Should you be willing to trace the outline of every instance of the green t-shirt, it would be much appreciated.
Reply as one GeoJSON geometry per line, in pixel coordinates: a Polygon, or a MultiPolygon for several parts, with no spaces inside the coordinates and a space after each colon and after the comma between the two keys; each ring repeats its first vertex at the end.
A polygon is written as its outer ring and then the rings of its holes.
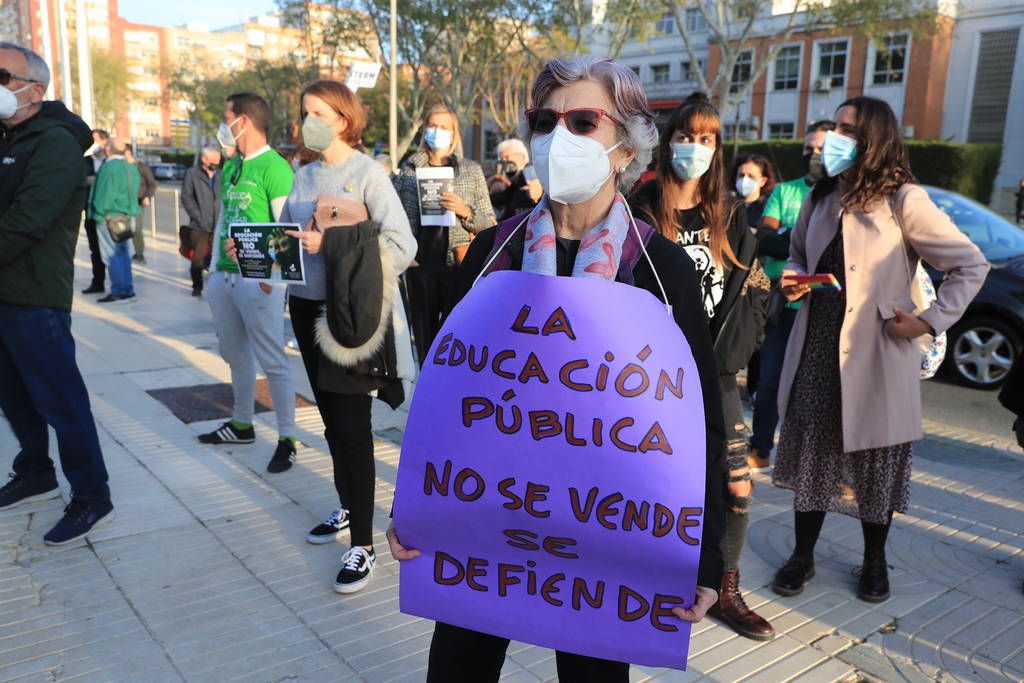
{"type": "Polygon", "coordinates": [[[288,196],[292,188],[294,173],[288,162],[275,151],[265,148],[262,152],[243,160],[239,154],[228,160],[221,173],[223,211],[218,230],[216,270],[235,273],[239,272],[237,264],[225,254],[224,249],[228,226],[234,223],[267,223],[275,221],[270,201],[288,196]],[[241,167],[236,183],[231,182],[240,163],[241,167]]]}
{"type": "MultiPolygon", "coordinates": [[[[795,225],[803,203],[813,186],[808,184],[806,178],[802,177],[776,185],[765,206],[762,218],[772,218],[780,222],[779,231],[791,230],[795,225]]],[[[766,275],[774,282],[780,278],[785,266],[786,260],[765,256],[762,265],[766,275]]],[[[794,308],[799,308],[800,302],[790,302],[787,307],[794,308]]]]}

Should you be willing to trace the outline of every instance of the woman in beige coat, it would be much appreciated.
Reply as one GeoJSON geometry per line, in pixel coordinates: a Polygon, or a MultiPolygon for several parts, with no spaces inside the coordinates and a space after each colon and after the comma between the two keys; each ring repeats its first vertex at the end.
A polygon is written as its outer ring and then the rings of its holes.
{"type": "Polygon", "coordinates": [[[822,156],[829,177],[819,182],[805,201],[792,236],[790,258],[782,278],[783,291],[792,301],[806,296],[811,290],[791,277],[800,274],[833,274],[842,289],[816,289],[801,309],[789,341],[779,389],[779,409],[783,424],[773,477],[775,485],[794,490],[796,545],[793,555],[776,574],[772,588],[782,595],[796,595],[814,574],[813,549],[827,511],[838,512],[861,519],[865,545],[858,597],[878,603],[890,596],[884,548],[892,515],[907,509],[913,442],[923,437],[919,376],[922,355],[918,338],[943,332],[958,320],[983,283],[989,267],[982,254],[912,180],[894,113],[884,101],[862,96],[847,101],[836,111],[837,132],[828,132],[822,156]],[[920,258],[947,274],[934,303],[918,313],[920,296],[914,273],[920,258]]]}

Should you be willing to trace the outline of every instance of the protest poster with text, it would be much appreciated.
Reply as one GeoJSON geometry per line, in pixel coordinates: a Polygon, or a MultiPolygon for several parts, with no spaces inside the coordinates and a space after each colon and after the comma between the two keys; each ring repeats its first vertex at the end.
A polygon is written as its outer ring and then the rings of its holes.
{"type": "Polygon", "coordinates": [[[499,271],[481,279],[447,319],[423,365],[404,436],[394,506],[394,522],[404,546],[421,550],[422,556],[401,564],[400,607],[403,612],[550,648],[636,664],[685,668],[690,627],[671,613],[673,606],[691,607],[694,599],[704,507],[706,445],[701,387],[689,344],[662,303],[643,289],[595,280],[499,271]]]}
{"type": "Polygon", "coordinates": [[[235,241],[239,271],[243,278],[260,280],[273,283],[304,284],[303,250],[298,239],[284,234],[289,230],[301,230],[301,225],[293,223],[233,223],[228,226],[228,236],[235,241]]]}

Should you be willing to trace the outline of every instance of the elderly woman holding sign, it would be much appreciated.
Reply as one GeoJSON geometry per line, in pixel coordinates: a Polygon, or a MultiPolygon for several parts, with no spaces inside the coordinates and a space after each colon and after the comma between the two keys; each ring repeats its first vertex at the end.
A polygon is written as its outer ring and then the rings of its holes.
{"type": "MultiPolygon", "coordinates": [[[[491,630],[559,649],[556,659],[560,680],[627,681],[629,649],[594,647],[603,623],[596,610],[605,588],[612,595],[603,601],[613,620],[630,621],[628,634],[676,632],[676,659],[664,663],[680,667],[685,662],[685,623],[700,621],[717,599],[723,560],[719,549],[724,488],[722,414],[711,339],[693,266],[685,252],[645,223],[634,220],[621,193],[634,184],[658,140],[643,90],[633,71],[609,60],[586,57],[550,61],[538,75],[524,119],[538,176],[546,194],[531,213],[519,215],[481,233],[473,241],[455,281],[454,303],[466,298],[451,314],[428,358],[416,399],[425,398],[438,385],[428,373],[447,373],[463,356],[458,335],[475,335],[475,347],[467,341],[469,371],[480,378],[472,393],[485,394],[487,382],[504,382],[493,396],[462,399],[462,424],[499,444],[523,443],[506,455],[495,450],[471,453],[473,469],[450,469],[456,496],[476,500],[468,481],[480,475],[480,493],[489,466],[513,467],[520,460],[527,468],[496,486],[509,501],[504,507],[522,516],[515,521],[540,525],[564,513],[567,528],[589,516],[602,543],[585,542],[506,529],[505,558],[510,548],[525,551],[519,558],[524,566],[537,569],[511,576],[510,564],[483,567],[492,541],[480,531],[479,503],[464,503],[465,530],[444,526],[454,545],[403,566],[403,611],[430,615],[410,607],[417,600],[408,586],[428,565],[437,584],[450,585],[463,576],[472,590],[468,600],[510,594],[539,595],[541,614],[537,620],[491,630]],[[656,544],[651,552],[635,552],[635,537],[623,531],[651,535],[655,543],[697,544],[684,527],[700,526],[699,564],[696,569],[696,598],[663,602],[664,594],[643,597],[625,586],[633,572],[665,560],[656,544]],[[630,494],[660,476],[656,467],[670,474],[687,468],[684,458],[672,459],[688,448],[703,460],[705,476],[694,480],[698,496],[703,492],[704,506],[700,522],[680,515],[670,524],[669,505],[629,500],[630,494]],[[566,574],[542,575],[546,558],[605,557],[604,579],[586,589],[566,574]],[[522,295],[522,290],[538,285],[543,291],[567,291],[557,301],[514,302],[511,329],[503,320],[487,336],[479,334],[485,313],[469,318],[464,314],[475,306],[496,309],[522,295]],[[683,369],[678,370],[678,388],[656,371],[661,339],[687,347],[687,403],[682,402],[683,369]],[[614,421],[566,407],[556,416],[556,410],[528,410],[573,399],[581,406],[610,405],[607,401],[634,401],[623,408],[631,416],[614,421]],[[585,344],[598,355],[547,366],[554,353],[543,354],[547,338],[578,355],[585,344]],[[608,491],[622,491],[603,498],[590,478],[601,462],[612,463],[608,491]],[[563,486],[552,480],[552,461],[580,463],[563,486]],[[625,361],[608,350],[624,335],[633,334],[625,361]],[[477,532],[479,546],[455,561],[467,536],[477,532]],[[521,442],[497,440],[510,439],[521,403],[521,442]],[[562,397],[530,404],[530,390],[562,397]],[[569,290],[586,291],[582,305],[572,305],[569,290]],[[654,403],[640,404],[635,396],[648,389],[654,403]],[[649,427],[657,409],[671,411],[649,427]],[[637,306],[620,306],[623,295],[637,306]]],[[[509,639],[437,621],[429,661],[428,681],[498,681],[509,639]]],[[[403,562],[419,557],[423,536],[406,502],[425,491],[447,490],[447,475],[427,464],[427,480],[404,485],[401,470],[395,506],[395,525],[387,532],[392,554],[403,562]]],[[[433,407],[414,403],[411,421],[439,416],[448,404],[438,401],[433,407]]],[[[679,569],[667,571],[668,591],[691,596],[679,569]]],[[[428,445],[445,457],[459,451],[438,440],[428,445]]],[[[416,457],[413,444],[403,444],[403,466],[416,457]]],[[[582,564],[556,571],[578,571],[582,564]]]]}

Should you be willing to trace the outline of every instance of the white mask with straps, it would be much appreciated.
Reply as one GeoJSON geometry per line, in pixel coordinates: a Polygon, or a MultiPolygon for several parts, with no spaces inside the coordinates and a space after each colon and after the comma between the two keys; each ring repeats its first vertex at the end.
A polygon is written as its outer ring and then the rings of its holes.
{"type": "Polygon", "coordinates": [[[17,99],[16,95],[32,86],[31,83],[13,91],[4,86],[0,86],[0,120],[8,120],[14,117],[20,109],[28,107],[32,104],[31,101],[19,105],[17,99]]]}
{"type": "MultiPolygon", "coordinates": [[[[627,202],[623,201],[632,226],[635,232],[641,249],[651,269],[662,295],[668,315],[672,317],[672,307],[668,300],[666,291],[644,243],[636,221],[627,202]]],[[[497,257],[506,247],[512,239],[528,220],[531,214],[527,214],[519,224],[510,232],[508,236],[487,260],[479,273],[474,280],[470,289],[476,285],[480,278],[484,276],[497,257]]]]}
{"type": "Polygon", "coordinates": [[[593,198],[613,173],[608,157],[609,153],[620,146],[620,142],[607,149],[598,141],[589,137],[576,135],[563,126],[556,126],[551,133],[533,137],[531,141],[533,164],[543,189],[551,200],[564,204],[581,204],[593,198]]]}

